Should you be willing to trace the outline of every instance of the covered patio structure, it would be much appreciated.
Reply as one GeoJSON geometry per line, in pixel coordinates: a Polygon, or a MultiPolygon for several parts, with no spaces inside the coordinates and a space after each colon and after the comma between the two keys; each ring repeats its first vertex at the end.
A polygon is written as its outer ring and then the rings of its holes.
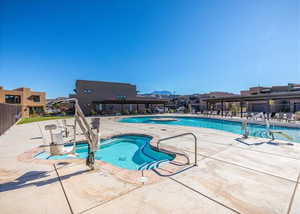
{"type": "Polygon", "coordinates": [[[129,111],[130,112],[134,110],[138,112],[141,110],[147,109],[151,109],[155,106],[160,105],[163,107],[164,113],[166,110],[166,106],[169,101],[170,100],[164,99],[142,98],[135,98],[133,99],[110,99],[99,101],[94,101],[93,104],[94,105],[96,110],[107,110],[106,107],[108,105],[120,105],[121,109],[120,108],[121,112],[125,112],[125,109],[129,111]]]}
{"type": "Polygon", "coordinates": [[[206,109],[209,110],[216,110],[216,104],[220,104],[221,117],[222,116],[224,116],[224,107],[226,103],[239,103],[240,111],[240,116],[243,117],[244,110],[245,108],[247,113],[249,105],[258,104],[263,105],[264,109],[265,112],[270,113],[272,108],[272,105],[284,105],[288,107],[288,111],[293,113],[299,110],[300,110],[300,91],[295,91],[297,92],[274,93],[265,94],[261,94],[245,96],[240,95],[224,97],[213,98],[209,98],[202,100],[207,103],[206,104],[206,109]],[[277,101],[281,101],[285,104],[275,104],[275,102],[279,102],[277,101]]]}

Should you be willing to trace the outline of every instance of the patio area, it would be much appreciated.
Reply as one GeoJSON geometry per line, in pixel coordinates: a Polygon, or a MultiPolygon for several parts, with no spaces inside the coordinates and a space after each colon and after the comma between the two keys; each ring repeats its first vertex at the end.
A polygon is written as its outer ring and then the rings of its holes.
{"type": "MultiPolygon", "coordinates": [[[[138,176],[132,177],[123,174],[117,169],[98,161],[94,171],[89,171],[85,164],[85,160],[59,160],[54,162],[38,161],[32,157],[32,151],[39,146],[44,144],[40,129],[47,124],[57,123],[55,120],[14,126],[0,137],[0,200],[1,212],[6,213],[204,213],[213,214],[217,213],[280,214],[300,214],[300,144],[288,145],[279,145],[265,144],[249,146],[236,141],[239,135],[211,129],[182,126],[154,124],[121,123],[117,121],[123,117],[102,117],[101,122],[101,138],[122,134],[133,133],[149,135],[158,138],[163,138],[190,132],[194,133],[198,139],[197,153],[198,165],[172,176],[161,176],[151,171],[138,171],[138,176]],[[142,177],[150,178],[145,180],[139,179],[142,177]]],[[[175,139],[163,146],[171,145],[193,157],[193,150],[189,137],[175,139]]],[[[172,169],[162,165],[158,168],[159,172],[167,174],[172,173],[172,169]]],[[[70,123],[74,119],[67,119],[70,123]]]]}

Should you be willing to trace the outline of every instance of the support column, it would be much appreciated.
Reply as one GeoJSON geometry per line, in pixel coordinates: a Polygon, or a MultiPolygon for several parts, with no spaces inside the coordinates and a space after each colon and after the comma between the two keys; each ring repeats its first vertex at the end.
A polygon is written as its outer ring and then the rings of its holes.
{"type": "Polygon", "coordinates": [[[243,115],[243,103],[244,102],[240,101],[240,116],[242,119],[243,115]]]}
{"type": "Polygon", "coordinates": [[[269,120],[269,116],[271,111],[271,107],[270,102],[272,101],[268,100],[267,101],[267,110],[266,114],[267,116],[267,120],[269,120]]]}
{"type": "Polygon", "coordinates": [[[270,100],[267,100],[267,113],[270,113],[270,107],[271,109],[270,104],[270,100]]]}
{"type": "Polygon", "coordinates": [[[223,117],[224,108],[224,104],[222,100],[221,102],[221,116],[223,117]]]}

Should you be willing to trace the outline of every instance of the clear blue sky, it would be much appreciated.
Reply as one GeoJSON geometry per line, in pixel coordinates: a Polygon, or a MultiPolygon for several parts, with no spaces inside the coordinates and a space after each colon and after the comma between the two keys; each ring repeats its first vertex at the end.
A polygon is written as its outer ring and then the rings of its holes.
{"type": "Polygon", "coordinates": [[[141,92],[150,92],[154,90],[169,90],[181,94],[215,91],[239,92],[239,90],[258,85],[277,85],[300,81],[300,0],[152,0],[120,1],[108,0],[82,1],[58,0],[0,0],[0,85],[10,89],[23,86],[46,92],[48,97],[65,96],[72,92],[76,79],[128,82],[136,85],[141,92]]]}

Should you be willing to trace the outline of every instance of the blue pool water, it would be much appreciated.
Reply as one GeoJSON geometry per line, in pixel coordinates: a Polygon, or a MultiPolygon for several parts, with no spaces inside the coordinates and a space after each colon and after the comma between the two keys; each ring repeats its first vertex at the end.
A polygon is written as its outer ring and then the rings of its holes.
{"type": "MultiPolygon", "coordinates": [[[[153,150],[150,146],[151,137],[142,136],[125,135],[123,136],[115,137],[108,140],[101,141],[99,148],[95,156],[96,160],[100,160],[122,168],[133,170],[139,170],[155,168],[161,163],[167,161],[174,159],[171,155],[153,150]]],[[[87,157],[87,151],[88,147],[86,143],[76,144],[76,158],[81,158],[83,159],[87,157]]],[[[66,159],[75,158],[67,155],[57,156],[50,156],[45,152],[35,155],[35,158],[44,159],[66,159]]]]}
{"type": "MultiPolygon", "coordinates": [[[[241,122],[237,122],[218,119],[209,118],[189,117],[178,117],[150,116],[145,117],[132,117],[121,119],[120,122],[133,123],[161,124],[173,125],[177,125],[197,127],[215,129],[229,132],[237,134],[243,134],[241,127],[241,122]],[[150,120],[154,118],[174,118],[178,121],[156,121],[150,120]]],[[[271,126],[271,130],[279,130],[284,132],[293,138],[293,142],[300,143],[300,128],[291,128],[280,126],[271,126]]],[[[251,136],[254,136],[268,138],[264,132],[266,129],[265,125],[248,124],[249,131],[251,136]]],[[[284,137],[276,134],[276,139],[285,140],[289,140],[284,137]]]]}

